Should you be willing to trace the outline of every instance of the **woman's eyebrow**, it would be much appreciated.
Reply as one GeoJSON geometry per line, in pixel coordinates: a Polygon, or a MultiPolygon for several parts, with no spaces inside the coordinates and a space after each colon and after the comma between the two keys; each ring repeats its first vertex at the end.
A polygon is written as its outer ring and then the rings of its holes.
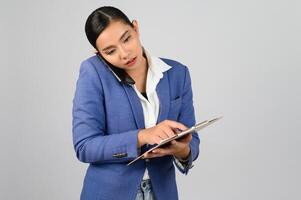
{"type": "MultiPolygon", "coordinates": [[[[127,29],[121,36],[119,40],[121,41],[124,37],[129,31],[127,29]]],[[[111,45],[107,47],[102,50],[103,51],[105,51],[109,49],[114,47],[115,46],[111,45]]]]}

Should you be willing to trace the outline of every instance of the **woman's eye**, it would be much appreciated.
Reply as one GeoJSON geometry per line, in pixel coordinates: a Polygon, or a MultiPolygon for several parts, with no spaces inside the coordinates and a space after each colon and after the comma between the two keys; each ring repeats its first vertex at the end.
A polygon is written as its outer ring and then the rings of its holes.
{"type": "Polygon", "coordinates": [[[107,52],[107,55],[111,55],[112,54],[116,51],[114,50],[110,50],[112,51],[107,52]]]}
{"type": "Polygon", "coordinates": [[[125,42],[129,41],[129,40],[131,37],[132,36],[128,36],[124,41],[125,42]]]}

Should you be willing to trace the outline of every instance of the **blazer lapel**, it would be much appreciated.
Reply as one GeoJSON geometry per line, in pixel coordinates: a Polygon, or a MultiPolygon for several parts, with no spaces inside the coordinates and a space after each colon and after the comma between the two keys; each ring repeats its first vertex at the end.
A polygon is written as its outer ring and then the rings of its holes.
{"type": "MultiPolygon", "coordinates": [[[[160,80],[156,88],[156,90],[158,97],[160,106],[159,109],[159,113],[157,121],[157,124],[166,119],[167,119],[170,105],[170,95],[168,78],[167,74],[160,79],[160,80]]],[[[140,100],[135,91],[132,87],[126,84],[122,84],[125,91],[129,100],[134,116],[136,124],[139,129],[144,129],[145,127],[143,109],[140,100]]]]}
{"type": "Polygon", "coordinates": [[[134,89],[130,86],[126,84],[122,84],[125,91],[129,100],[131,107],[131,108],[133,112],[136,124],[139,130],[140,129],[144,129],[145,127],[144,118],[143,109],[139,98],[134,89]]]}
{"type": "Polygon", "coordinates": [[[170,102],[170,95],[168,78],[167,74],[161,78],[158,84],[156,89],[159,100],[160,105],[159,110],[159,114],[158,118],[157,123],[159,123],[164,120],[167,119],[170,105],[169,100],[170,102]]]}

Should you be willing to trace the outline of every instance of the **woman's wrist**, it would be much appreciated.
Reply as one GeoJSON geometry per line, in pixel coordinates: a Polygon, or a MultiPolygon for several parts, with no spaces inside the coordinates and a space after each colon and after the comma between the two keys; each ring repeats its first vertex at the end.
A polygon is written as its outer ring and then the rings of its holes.
{"type": "Polygon", "coordinates": [[[181,161],[187,161],[189,159],[190,153],[190,147],[188,146],[183,150],[174,155],[175,157],[181,161]]]}
{"type": "Polygon", "coordinates": [[[144,137],[144,133],[145,129],[140,129],[138,132],[138,146],[139,148],[145,144],[146,144],[144,137]]]}

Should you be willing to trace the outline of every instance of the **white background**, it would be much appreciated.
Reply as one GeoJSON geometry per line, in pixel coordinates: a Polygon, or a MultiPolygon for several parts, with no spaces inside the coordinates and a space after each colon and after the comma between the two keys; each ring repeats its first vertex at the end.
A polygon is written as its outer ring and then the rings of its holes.
{"type": "Polygon", "coordinates": [[[0,2],[0,56],[0,135],[0,165],[0,199],[47,200],[79,199],[82,183],[87,165],[79,162],[76,158],[72,145],[71,116],[72,103],[80,62],[94,53],[84,33],[84,24],[87,17],[94,9],[104,5],[112,5],[120,8],[132,19],[137,19],[140,26],[141,38],[144,47],[154,55],[177,60],[189,67],[193,84],[194,100],[197,121],[221,115],[225,118],[200,132],[201,138],[201,153],[188,176],[177,174],[180,199],[201,200],[267,200],[300,199],[301,169],[300,154],[301,92],[300,88],[301,60],[300,52],[301,40],[301,1],[257,0],[247,1],[243,0],[163,1],[62,1],[58,0],[46,1],[21,1],[11,0],[0,2]]]}

